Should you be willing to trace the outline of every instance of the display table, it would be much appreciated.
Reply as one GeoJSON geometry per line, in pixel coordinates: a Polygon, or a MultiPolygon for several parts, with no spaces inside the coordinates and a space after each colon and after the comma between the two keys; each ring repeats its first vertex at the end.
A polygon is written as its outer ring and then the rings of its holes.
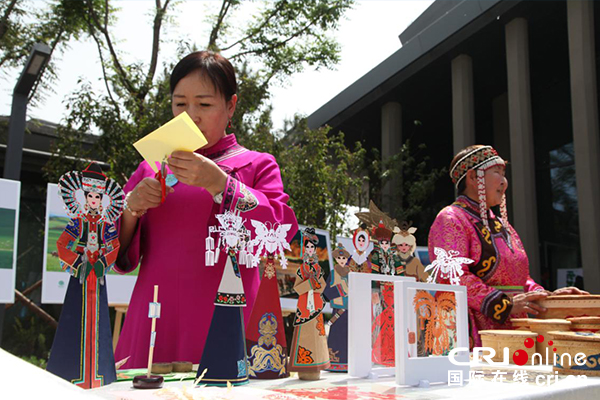
{"type": "Polygon", "coordinates": [[[289,400],[308,399],[364,400],[427,399],[459,398],[464,399],[542,399],[547,400],[600,399],[600,378],[569,378],[559,377],[558,383],[554,383],[555,376],[551,371],[551,367],[528,367],[478,368],[471,371],[472,381],[461,386],[451,386],[447,384],[433,384],[427,388],[396,386],[393,377],[384,377],[374,380],[352,378],[345,374],[324,372],[320,381],[301,381],[293,377],[285,379],[264,381],[252,380],[248,385],[231,388],[202,387],[194,388],[192,380],[178,380],[166,382],[163,389],[147,391],[132,389],[132,381],[121,381],[97,389],[83,390],[0,349],[0,380],[3,384],[2,393],[10,398],[24,398],[99,399],[129,400],[144,399],[245,399],[289,400]],[[525,370],[526,376],[514,372],[525,370]],[[547,385],[548,377],[553,383],[547,385]]]}
{"type": "Polygon", "coordinates": [[[134,390],[130,381],[117,382],[102,388],[88,391],[102,398],[121,400],[152,399],[252,399],[285,400],[310,399],[391,400],[404,398],[413,399],[442,399],[449,398],[472,399],[542,399],[546,400],[559,399],[600,399],[600,378],[567,378],[562,376],[556,377],[550,367],[511,367],[490,367],[471,369],[471,383],[466,376],[463,385],[435,384],[423,388],[396,385],[393,377],[383,377],[375,380],[350,378],[347,374],[324,372],[320,381],[301,381],[294,377],[278,380],[251,380],[248,385],[230,388],[202,387],[194,388],[192,380],[166,382],[163,389],[150,391],[134,390]]]}

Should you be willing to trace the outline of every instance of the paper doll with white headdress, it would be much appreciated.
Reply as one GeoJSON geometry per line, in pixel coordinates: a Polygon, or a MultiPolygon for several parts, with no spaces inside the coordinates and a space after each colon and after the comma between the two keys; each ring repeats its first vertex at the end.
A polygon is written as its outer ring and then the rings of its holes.
{"type": "Polygon", "coordinates": [[[118,254],[119,244],[118,235],[114,224],[122,213],[124,206],[124,194],[120,186],[113,180],[105,176],[98,164],[92,163],[83,172],[73,171],[62,176],[59,181],[59,192],[62,197],[71,220],[57,241],[58,254],[61,266],[71,275],[58,326],[47,367],[47,370],[81,387],[88,389],[108,384],[116,380],[116,374],[109,315],[105,276],[115,263],[118,254]],[[83,192],[85,203],[80,205],[76,195],[79,191],[83,192]],[[109,205],[104,209],[102,202],[104,196],[108,197],[109,205]]]}
{"type": "Polygon", "coordinates": [[[226,386],[228,382],[234,385],[240,385],[248,383],[248,374],[243,313],[242,307],[246,307],[246,298],[242,282],[240,270],[241,266],[252,266],[253,258],[247,247],[250,242],[250,233],[244,225],[245,220],[236,212],[225,211],[225,213],[215,215],[219,225],[209,227],[209,235],[206,239],[206,246],[205,263],[207,267],[212,267],[217,264],[221,257],[226,257],[224,269],[214,302],[215,306],[211,323],[198,370],[197,383],[218,386],[226,386]],[[215,247],[213,235],[217,235],[217,243],[215,247]]]}

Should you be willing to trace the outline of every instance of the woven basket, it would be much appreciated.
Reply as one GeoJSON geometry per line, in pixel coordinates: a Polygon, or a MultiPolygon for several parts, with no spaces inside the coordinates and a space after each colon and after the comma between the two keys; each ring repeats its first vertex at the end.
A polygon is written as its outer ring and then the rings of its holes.
{"type": "Polygon", "coordinates": [[[534,301],[539,305],[545,307],[547,311],[538,313],[538,318],[542,319],[563,318],[586,316],[600,316],[600,295],[563,295],[561,296],[550,296],[534,301]]]}
{"type": "Polygon", "coordinates": [[[495,361],[500,362],[504,361],[503,356],[504,347],[509,347],[509,362],[513,363],[512,357],[515,351],[520,350],[525,350],[527,353],[530,360],[535,352],[535,346],[531,348],[527,348],[524,344],[524,341],[528,338],[536,339],[537,334],[533,332],[520,330],[484,330],[479,332],[481,338],[483,347],[489,347],[494,349],[496,353],[492,360],[495,361]]]}
{"type": "Polygon", "coordinates": [[[547,347],[549,357],[552,357],[552,348],[547,344],[549,339],[548,332],[553,331],[560,331],[569,332],[571,327],[571,322],[564,319],[530,319],[529,323],[530,331],[534,332],[544,337],[540,340],[536,340],[536,344],[535,348],[536,352],[545,357],[547,347]]]}
{"type": "Polygon", "coordinates": [[[510,321],[514,330],[522,330],[529,331],[529,324],[530,320],[533,320],[530,318],[512,318],[510,321]]]}
{"type": "Polygon", "coordinates": [[[600,317],[573,317],[568,319],[571,323],[571,331],[578,332],[600,332],[600,317]]]}
{"type": "Polygon", "coordinates": [[[556,353],[561,357],[553,368],[553,370],[563,374],[577,375],[600,376],[600,334],[587,332],[557,332],[553,331],[548,333],[553,343],[553,349],[556,349],[556,353]],[[582,366],[578,366],[574,360],[577,353],[583,353],[586,357],[586,363],[582,366]],[[570,354],[570,366],[565,355],[570,354]]]}

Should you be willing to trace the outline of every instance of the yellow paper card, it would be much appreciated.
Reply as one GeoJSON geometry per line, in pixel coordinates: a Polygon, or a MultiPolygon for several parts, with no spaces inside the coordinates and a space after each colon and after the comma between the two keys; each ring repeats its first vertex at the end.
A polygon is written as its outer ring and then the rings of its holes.
{"type": "Polygon", "coordinates": [[[173,151],[180,150],[192,152],[206,145],[207,141],[202,133],[185,111],[161,127],[147,135],[133,144],[136,149],[148,163],[154,172],[158,172],[157,162],[161,163],[164,159],[168,158],[173,151]]]}

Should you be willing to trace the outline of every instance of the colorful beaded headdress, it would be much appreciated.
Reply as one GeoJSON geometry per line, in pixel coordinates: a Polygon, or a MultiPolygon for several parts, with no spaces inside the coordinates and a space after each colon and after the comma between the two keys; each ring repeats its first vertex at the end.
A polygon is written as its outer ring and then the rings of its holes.
{"type": "Polygon", "coordinates": [[[80,217],[85,214],[85,207],[80,204],[76,197],[76,193],[79,189],[85,192],[93,192],[108,196],[110,203],[106,210],[104,211],[103,218],[110,223],[115,223],[122,213],[124,208],[124,200],[125,196],[119,184],[112,179],[105,176],[102,172],[101,168],[95,163],[90,163],[84,171],[73,171],[66,173],[60,177],[58,184],[59,193],[64,202],[67,213],[71,218],[80,217]]]}
{"type": "MultiPolygon", "coordinates": [[[[482,146],[474,149],[458,160],[450,172],[450,176],[457,189],[462,180],[467,174],[468,170],[475,170],[477,175],[479,202],[480,216],[485,226],[489,228],[488,221],[488,215],[485,185],[485,171],[490,168],[499,165],[506,166],[505,161],[498,155],[497,151],[490,146],[482,146]]],[[[503,221],[508,221],[506,206],[506,198],[504,194],[500,207],[501,215],[503,221]]]]}

